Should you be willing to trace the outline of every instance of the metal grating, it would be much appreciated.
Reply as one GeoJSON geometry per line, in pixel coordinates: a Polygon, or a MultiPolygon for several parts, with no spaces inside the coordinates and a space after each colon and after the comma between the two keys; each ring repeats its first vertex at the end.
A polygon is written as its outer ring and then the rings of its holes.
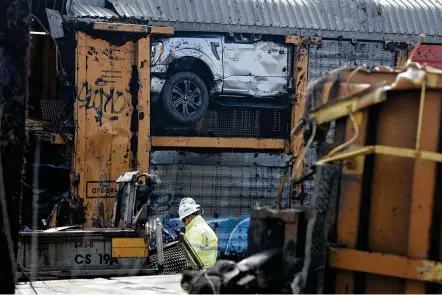
{"type": "MultiPolygon", "coordinates": [[[[185,269],[189,269],[191,267],[191,263],[189,262],[180,242],[175,242],[164,246],[164,274],[168,274],[179,273],[185,269]]],[[[149,261],[155,269],[157,268],[158,256],[155,250],[153,255],[149,255],[149,261]]]]}
{"type": "Polygon", "coordinates": [[[55,121],[59,119],[65,107],[65,102],[60,100],[40,100],[42,115],[43,120],[48,121],[55,121]]]}
{"type": "Polygon", "coordinates": [[[153,109],[151,119],[151,130],[153,136],[192,136],[215,137],[244,137],[267,138],[288,138],[290,119],[290,110],[259,109],[249,108],[217,107],[209,109],[203,118],[192,126],[178,126],[170,124],[165,118],[165,115],[160,106],[156,105],[153,109]]]}
{"type": "Polygon", "coordinates": [[[382,65],[389,66],[394,66],[395,57],[395,53],[384,50],[384,46],[382,42],[359,42],[353,43],[349,41],[324,40],[323,39],[319,45],[310,45],[309,58],[308,80],[311,81],[326,74],[332,70],[345,66],[351,66],[355,67],[366,64],[369,68],[382,65]]]}
{"type": "MultiPolygon", "coordinates": [[[[151,155],[150,172],[158,175],[162,181],[163,185],[155,189],[151,195],[151,199],[157,212],[164,216],[163,223],[170,233],[174,227],[183,227],[182,223],[176,219],[180,200],[185,197],[192,197],[204,210],[204,217],[208,221],[215,218],[210,224],[217,234],[219,241],[219,252],[226,250],[245,251],[247,244],[248,216],[252,207],[257,205],[275,207],[279,184],[284,173],[286,156],[282,155],[259,153],[214,153],[208,154],[172,151],[153,151],[151,155]],[[232,236],[233,230],[238,231],[232,236]]],[[[289,187],[286,185],[282,199],[281,208],[287,208],[289,187]]]]}
{"type": "MultiPolygon", "coordinates": [[[[355,67],[366,64],[369,69],[377,66],[388,66],[393,67],[395,60],[395,53],[384,50],[384,45],[380,42],[357,42],[353,43],[349,41],[323,40],[320,45],[311,45],[309,53],[309,57],[308,80],[311,81],[322,76],[335,69],[346,66],[355,67]]],[[[305,205],[310,205],[311,197],[315,183],[313,178],[303,182],[304,202],[305,205]]],[[[314,147],[307,151],[307,165],[310,166],[317,160],[316,148],[314,147]]],[[[332,144],[335,132],[335,122],[332,122],[326,138],[327,143],[332,144]]]]}

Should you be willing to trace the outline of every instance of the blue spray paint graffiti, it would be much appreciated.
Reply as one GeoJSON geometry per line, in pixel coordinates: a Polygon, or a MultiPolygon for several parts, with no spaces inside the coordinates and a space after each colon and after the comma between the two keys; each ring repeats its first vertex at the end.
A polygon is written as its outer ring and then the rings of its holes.
{"type": "MultiPolygon", "coordinates": [[[[248,244],[247,241],[247,236],[249,227],[250,217],[248,216],[244,216],[237,218],[225,216],[227,217],[220,217],[216,218],[210,217],[204,217],[207,222],[215,232],[218,238],[218,255],[232,255],[243,254],[246,252],[248,244]]],[[[166,216],[163,220],[164,227],[172,236],[177,237],[173,229],[182,229],[185,225],[177,218],[168,219],[166,216]]]]}
{"type": "MultiPolygon", "coordinates": [[[[245,255],[248,247],[248,235],[250,209],[256,206],[275,208],[280,183],[286,169],[287,156],[283,154],[243,153],[198,153],[179,151],[152,151],[151,156],[150,172],[159,176],[162,181],[162,185],[155,188],[150,197],[152,209],[159,215],[163,217],[163,224],[170,233],[175,235],[174,228],[181,229],[185,226],[177,219],[180,200],[185,197],[191,197],[199,204],[204,211],[203,216],[214,230],[218,237],[219,252],[220,256],[235,256],[231,258],[240,258],[245,255]]],[[[286,182],[281,204],[281,208],[288,208],[289,186],[286,182]]]]}

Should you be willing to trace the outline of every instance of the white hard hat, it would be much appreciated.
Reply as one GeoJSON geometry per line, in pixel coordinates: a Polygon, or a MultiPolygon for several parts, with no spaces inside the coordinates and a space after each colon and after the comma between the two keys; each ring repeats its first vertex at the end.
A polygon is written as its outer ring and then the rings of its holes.
{"type": "Polygon", "coordinates": [[[182,220],[186,217],[196,212],[200,209],[200,205],[196,204],[195,201],[192,200],[194,199],[191,199],[193,202],[184,202],[180,203],[179,210],[178,209],[179,217],[182,220]]]}
{"type": "Polygon", "coordinates": [[[181,198],[180,205],[181,207],[184,204],[192,204],[197,205],[193,198],[187,197],[182,199],[181,198]]]}

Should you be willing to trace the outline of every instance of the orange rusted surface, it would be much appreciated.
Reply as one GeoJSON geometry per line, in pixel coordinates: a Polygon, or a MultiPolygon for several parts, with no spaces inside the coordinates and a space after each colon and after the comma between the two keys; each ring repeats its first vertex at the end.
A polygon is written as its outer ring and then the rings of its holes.
{"type": "Polygon", "coordinates": [[[304,42],[308,42],[310,44],[319,44],[321,40],[320,38],[316,37],[309,37],[291,36],[286,36],[285,39],[285,43],[297,45],[299,45],[304,42]]]}
{"type": "MultiPolygon", "coordinates": [[[[369,220],[369,250],[372,251],[407,256],[408,228],[410,212],[409,197],[412,189],[414,160],[405,158],[382,155],[375,155],[374,160],[374,165],[372,173],[370,213],[369,220]]],[[[408,148],[414,148],[416,135],[419,104],[419,98],[416,99],[416,94],[411,92],[401,93],[391,93],[389,100],[385,101],[376,117],[376,144],[408,148]]],[[[366,293],[374,293],[378,292],[393,293],[398,291],[403,293],[403,283],[393,278],[382,278],[367,276],[366,293]]]]}
{"type": "MultiPolygon", "coordinates": [[[[430,246],[430,239],[433,208],[436,186],[437,164],[433,162],[416,159],[414,167],[411,200],[411,207],[408,237],[408,256],[412,258],[427,259],[429,254],[430,246]]],[[[420,142],[420,146],[423,150],[437,152],[440,139],[440,133],[441,111],[442,106],[440,93],[434,92],[428,92],[425,98],[423,113],[422,130],[425,131],[421,133],[420,142]]],[[[406,293],[425,293],[425,284],[411,281],[406,283],[406,293]]]]}
{"type": "Polygon", "coordinates": [[[135,33],[145,33],[156,34],[173,35],[175,30],[171,27],[152,27],[144,25],[135,24],[115,23],[100,22],[96,22],[93,26],[93,30],[112,31],[118,32],[135,33]]]}
{"type": "Polygon", "coordinates": [[[266,139],[244,138],[226,138],[204,137],[175,137],[157,136],[152,138],[152,147],[198,147],[215,148],[248,149],[260,149],[283,150],[286,146],[286,141],[282,139],[266,139]]]}
{"type": "Polygon", "coordinates": [[[442,45],[421,45],[413,59],[413,61],[418,62],[423,64],[424,63],[434,67],[441,68],[442,68],[442,45]]]}
{"type": "Polygon", "coordinates": [[[137,41],[135,45],[135,59],[138,70],[139,80],[138,103],[137,107],[139,124],[136,136],[138,141],[137,156],[137,171],[148,172],[149,170],[151,145],[150,130],[150,39],[148,36],[147,38],[143,38],[137,41]]]}
{"type": "MultiPolygon", "coordinates": [[[[334,268],[380,275],[390,277],[396,280],[403,279],[424,281],[429,282],[442,283],[442,264],[438,262],[426,260],[412,259],[406,257],[395,255],[380,253],[372,253],[348,249],[331,248],[329,252],[329,265],[334,268]]],[[[395,290],[389,286],[384,287],[395,290]]],[[[402,292],[392,292],[393,294],[402,292]]],[[[379,276],[377,278],[383,278],[379,276]]]]}
{"type": "Polygon", "coordinates": [[[434,237],[440,228],[440,202],[436,202],[439,193],[438,176],[440,170],[441,148],[442,71],[414,63],[407,63],[403,68],[395,70],[381,69],[368,72],[362,69],[356,73],[351,69],[342,72],[338,94],[339,98],[329,101],[330,86],[326,83],[321,90],[322,97],[315,98],[323,104],[310,112],[308,118],[320,125],[338,119],[347,121],[345,144],[340,144],[341,150],[331,153],[318,161],[322,163],[329,162],[343,163],[336,224],[336,241],[345,245],[346,249],[330,249],[329,265],[336,269],[334,285],[336,293],[425,293],[429,287],[426,282],[442,283],[442,265],[435,251],[439,245],[434,237]],[[358,136],[354,137],[354,123],[351,118],[355,119],[359,128],[358,136]],[[355,272],[364,272],[364,276],[355,276],[355,272]],[[362,249],[377,253],[361,252],[362,249]]]}
{"type": "MultiPolygon", "coordinates": [[[[118,47],[100,39],[96,39],[80,32],[77,35],[76,61],[77,65],[76,79],[77,93],[75,104],[75,115],[76,129],[73,171],[79,181],[74,187],[74,195],[83,200],[83,205],[87,208],[85,227],[102,227],[107,225],[111,219],[115,193],[115,180],[124,172],[148,168],[148,160],[141,159],[144,167],[138,167],[137,158],[138,145],[144,150],[143,156],[148,158],[148,137],[138,142],[138,128],[141,124],[144,133],[144,122],[149,121],[147,116],[143,121],[139,110],[146,111],[149,99],[148,88],[149,70],[142,67],[143,58],[136,58],[139,50],[134,42],[128,42],[118,47]],[[139,79],[141,73],[141,86],[139,79]]],[[[149,57],[149,46],[139,52],[149,57]]],[[[141,46],[145,46],[150,43],[141,41],[141,46]]]]}
{"type": "MultiPolygon", "coordinates": [[[[343,242],[348,248],[355,249],[357,245],[359,228],[361,202],[363,190],[364,156],[358,156],[344,164],[342,171],[341,182],[341,192],[338,203],[339,211],[337,215],[337,237],[338,241],[343,242]]],[[[355,282],[354,273],[347,271],[339,271],[336,275],[335,292],[339,294],[350,294],[355,293],[355,282]]],[[[354,115],[359,128],[359,135],[352,147],[363,146],[366,144],[366,140],[368,119],[368,112],[360,112],[354,115]]],[[[355,131],[353,125],[350,120],[347,120],[345,138],[345,142],[354,137],[355,131]]]]}
{"type": "MultiPolygon", "coordinates": [[[[304,114],[305,110],[305,105],[308,77],[309,49],[308,42],[295,47],[296,55],[293,70],[294,87],[296,90],[293,103],[291,115],[291,127],[294,128],[297,123],[304,114]]],[[[303,152],[304,142],[303,134],[302,130],[298,130],[298,132],[294,134],[291,143],[291,151],[295,157],[295,162],[304,160],[300,158],[303,152]]],[[[293,177],[302,173],[302,165],[298,165],[299,169],[293,169],[292,176],[293,177]]],[[[301,190],[301,185],[299,184],[292,188],[299,194],[301,190]]]]}

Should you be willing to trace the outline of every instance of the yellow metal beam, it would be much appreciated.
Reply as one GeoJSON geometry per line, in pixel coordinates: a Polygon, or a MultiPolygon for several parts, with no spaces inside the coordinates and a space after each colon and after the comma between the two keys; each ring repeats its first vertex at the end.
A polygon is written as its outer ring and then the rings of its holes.
{"type": "Polygon", "coordinates": [[[330,162],[339,161],[352,158],[358,156],[372,154],[377,154],[393,156],[408,158],[412,158],[430,161],[437,162],[442,162],[442,154],[440,153],[424,151],[417,151],[413,149],[401,148],[388,146],[378,145],[372,146],[367,146],[355,149],[348,151],[342,152],[330,157],[324,158],[318,161],[318,164],[322,164],[330,162]]]}
{"type": "Polygon", "coordinates": [[[158,137],[152,137],[152,147],[183,147],[196,148],[200,147],[207,148],[221,148],[244,149],[259,149],[280,150],[284,150],[286,146],[286,141],[282,139],[266,139],[244,138],[228,138],[196,137],[158,137]]]}
{"type": "Polygon", "coordinates": [[[316,124],[319,125],[347,116],[351,113],[355,113],[373,105],[383,102],[386,98],[385,91],[384,87],[377,87],[374,85],[364,89],[359,92],[347,97],[340,99],[332,101],[319,108],[313,112],[309,116],[310,118],[315,120],[316,124]]]}
{"type": "Polygon", "coordinates": [[[412,259],[405,257],[394,255],[379,253],[372,253],[350,249],[331,248],[329,251],[329,256],[328,261],[330,267],[338,269],[361,272],[394,277],[405,279],[430,282],[442,284],[442,263],[426,260],[412,259]]]}
{"type": "Polygon", "coordinates": [[[139,81],[138,103],[137,107],[138,117],[140,121],[137,134],[138,142],[137,153],[136,157],[137,161],[137,165],[136,170],[144,172],[149,171],[150,157],[151,146],[150,135],[151,126],[150,125],[150,64],[150,37],[142,38],[135,43],[135,62],[138,69],[139,81]]]}

